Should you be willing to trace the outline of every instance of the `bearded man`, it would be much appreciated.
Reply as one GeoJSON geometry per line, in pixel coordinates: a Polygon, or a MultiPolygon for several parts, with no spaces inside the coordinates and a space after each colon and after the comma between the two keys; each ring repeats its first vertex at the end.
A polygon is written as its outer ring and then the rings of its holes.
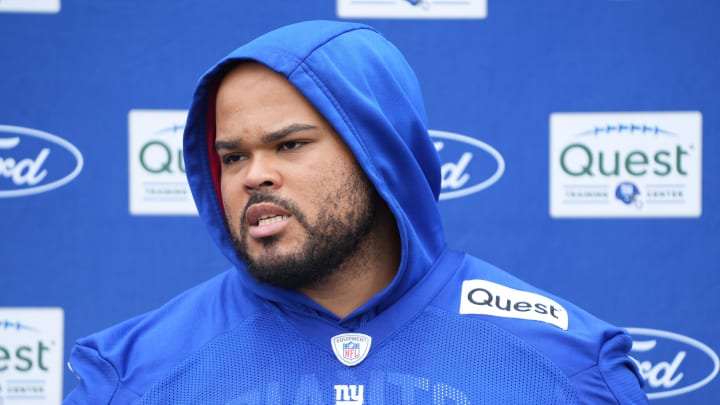
{"type": "Polygon", "coordinates": [[[77,342],[70,363],[80,382],[66,400],[66,404],[447,404],[493,403],[512,404],[625,404],[646,402],[634,362],[627,355],[632,343],[627,333],[596,318],[572,304],[521,281],[481,260],[447,248],[438,207],[441,171],[438,156],[428,132],[423,101],[415,75],[398,49],[371,27],[351,23],[311,21],[280,28],[245,45],[221,60],[201,79],[187,120],[184,149],[188,178],[201,218],[233,267],[156,310],[77,342]]]}

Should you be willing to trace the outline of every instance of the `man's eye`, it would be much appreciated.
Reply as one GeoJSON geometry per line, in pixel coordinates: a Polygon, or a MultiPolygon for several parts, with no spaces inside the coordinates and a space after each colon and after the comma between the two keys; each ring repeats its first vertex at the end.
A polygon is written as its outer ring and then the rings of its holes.
{"type": "Polygon", "coordinates": [[[227,165],[239,162],[240,161],[245,159],[245,156],[241,154],[229,154],[222,157],[222,162],[227,165]]]}
{"type": "Polygon", "coordinates": [[[285,151],[294,150],[299,148],[305,144],[305,142],[297,141],[290,141],[288,142],[283,142],[283,143],[279,145],[279,150],[285,151]]]}

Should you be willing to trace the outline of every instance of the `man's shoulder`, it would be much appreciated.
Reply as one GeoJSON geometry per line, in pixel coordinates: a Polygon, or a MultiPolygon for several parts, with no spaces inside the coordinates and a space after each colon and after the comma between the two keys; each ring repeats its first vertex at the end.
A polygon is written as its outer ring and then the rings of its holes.
{"type": "Polygon", "coordinates": [[[230,269],[180,294],[159,308],[135,317],[84,338],[79,339],[74,350],[94,353],[98,361],[108,363],[126,389],[140,389],[164,374],[208,342],[234,328],[259,309],[251,295],[241,288],[235,269],[230,269]]]}
{"type": "Polygon", "coordinates": [[[632,345],[632,339],[626,331],[598,318],[588,311],[575,304],[524,281],[484,261],[466,254],[450,279],[435,298],[433,305],[443,310],[445,314],[454,313],[453,322],[460,322],[464,327],[457,328],[467,341],[472,341],[474,332],[483,336],[486,347],[495,345],[500,352],[509,345],[535,359],[545,359],[562,373],[572,384],[581,402],[593,397],[593,403],[645,403],[636,366],[628,355],[632,345]]]}
{"type": "Polygon", "coordinates": [[[468,318],[491,325],[498,329],[500,333],[509,333],[543,353],[568,373],[577,372],[597,364],[604,344],[614,338],[626,334],[622,329],[596,317],[590,312],[573,303],[526,282],[480,259],[466,255],[458,270],[444,289],[442,305],[464,318],[468,318]]]}

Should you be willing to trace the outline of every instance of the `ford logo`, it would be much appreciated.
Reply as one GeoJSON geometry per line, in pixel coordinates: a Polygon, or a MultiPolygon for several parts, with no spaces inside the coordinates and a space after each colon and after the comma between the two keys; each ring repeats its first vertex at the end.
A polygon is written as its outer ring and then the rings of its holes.
{"type": "Polygon", "coordinates": [[[504,172],[505,166],[503,158],[497,150],[485,143],[471,137],[450,132],[435,130],[429,130],[436,149],[440,156],[442,178],[440,200],[452,199],[466,196],[480,191],[490,186],[500,179],[504,172]]]}
{"type": "Polygon", "coordinates": [[[17,197],[45,192],[62,186],[73,180],[81,172],[83,165],[83,157],[77,148],[66,140],[49,133],[34,129],[15,126],[0,125],[0,198],[11,197],[17,197]]]}
{"type": "Polygon", "coordinates": [[[637,328],[626,328],[634,340],[631,352],[632,357],[638,366],[642,377],[646,384],[645,390],[649,399],[664,398],[684,394],[699,389],[714,379],[720,367],[720,362],[716,353],[708,346],[694,339],[678,334],[661,330],[637,328]]]}

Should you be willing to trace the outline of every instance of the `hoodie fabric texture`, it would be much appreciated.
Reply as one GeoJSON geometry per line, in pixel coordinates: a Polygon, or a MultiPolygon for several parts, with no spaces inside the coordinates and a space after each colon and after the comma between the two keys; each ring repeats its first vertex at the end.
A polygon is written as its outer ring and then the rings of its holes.
{"type": "Polygon", "coordinates": [[[632,339],[623,331],[476,258],[447,249],[437,204],[440,187],[440,162],[428,133],[423,101],[415,75],[399,51],[371,27],[353,23],[314,21],[288,26],[269,33],[236,50],[210,69],[200,80],[186,123],[184,151],[188,176],[199,213],[216,243],[234,267],[185,293],[160,308],[76,342],[69,364],[80,381],[64,402],[68,404],[396,404],[625,404],[646,403],[635,364],[628,356],[632,339]],[[396,277],[386,288],[342,320],[302,294],[259,283],[248,272],[235,251],[226,227],[219,192],[219,162],[214,150],[214,99],[218,82],[232,65],[243,60],[257,61],[285,76],[315,107],[343,138],[395,217],[401,241],[401,261],[396,277]]]}

